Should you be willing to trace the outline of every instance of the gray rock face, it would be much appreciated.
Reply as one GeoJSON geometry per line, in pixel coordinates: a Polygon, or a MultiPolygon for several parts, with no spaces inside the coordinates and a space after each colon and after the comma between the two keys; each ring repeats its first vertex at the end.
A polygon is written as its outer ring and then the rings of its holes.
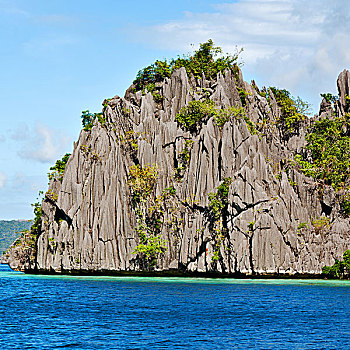
{"type": "Polygon", "coordinates": [[[15,241],[7,250],[1,257],[0,264],[9,264],[12,269],[19,271],[26,272],[30,272],[36,270],[35,261],[36,257],[35,238],[29,231],[24,231],[22,235],[17,239],[15,241]]]}
{"type": "MultiPolygon", "coordinates": [[[[188,77],[183,67],[157,87],[164,100],[157,104],[151,94],[133,93],[130,88],[123,99],[117,96],[108,101],[104,111],[105,123],[96,122],[90,131],[82,131],[66,167],[62,183],[57,179],[52,180],[42,206],[42,234],[38,237],[35,267],[37,271],[109,273],[134,272],[152,269],[158,272],[248,274],[320,274],[322,266],[332,264],[350,245],[350,220],[339,214],[334,191],[328,187],[321,196],[315,182],[296,170],[282,171],[282,165],[293,159],[295,153],[305,147],[305,134],[309,121],[305,121],[296,134],[286,139],[277,124],[281,111],[272,97],[270,103],[257,92],[256,88],[243,81],[241,72],[237,80],[232,72],[219,73],[215,81],[207,81],[204,76],[200,81],[188,77]],[[175,120],[176,115],[182,107],[208,93],[217,106],[243,106],[238,89],[244,88],[247,92],[245,110],[249,119],[231,116],[221,129],[213,118],[205,120],[197,132],[192,134],[180,128],[175,120]],[[138,249],[143,242],[142,231],[158,237],[163,244],[162,253],[156,254],[152,266],[138,249]],[[227,200],[222,202],[223,210],[215,217],[209,193],[218,193],[218,187],[230,176],[231,181],[228,187],[227,200]],[[133,179],[141,186],[149,185],[150,192],[143,200],[135,200],[135,185],[133,179]],[[260,131],[255,134],[248,126],[250,121],[260,131]],[[145,181],[133,177],[138,169],[145,181]],[[175,192],[166,196],[164,190],[171,187],[175,192]],[[141,171],[156,172],[152,177],[141,171]]],[[[349,72],[345,71],[338,79],[340,89],[348,92],[349,72]]],[[[340,100],[342,111],[346,110],[346,101],[340,100]]],[[[16,268],[10,259],[10,267],[16,268]]]]}
{"type": "Polygon", "coordinates": [[[350,72],[347,70],[343,70],[345,71],[341,72],[337,80],[337,83],[339,95],[339,107],[342,114],[349,112],[350,100],[349,102],[350,92],[350,72]]]}

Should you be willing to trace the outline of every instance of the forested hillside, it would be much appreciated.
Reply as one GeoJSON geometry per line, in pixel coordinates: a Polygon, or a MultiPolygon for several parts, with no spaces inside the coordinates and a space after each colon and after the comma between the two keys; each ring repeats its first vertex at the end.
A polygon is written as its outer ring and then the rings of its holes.
{"type": "Polygon", "coordinates": [[[31,224],[29,221],[25,220],[9,220],[11,221],[0,220],[0,255],[10,246],[19,235],[19,232],[26,229],[29,229],[31,224]]]}

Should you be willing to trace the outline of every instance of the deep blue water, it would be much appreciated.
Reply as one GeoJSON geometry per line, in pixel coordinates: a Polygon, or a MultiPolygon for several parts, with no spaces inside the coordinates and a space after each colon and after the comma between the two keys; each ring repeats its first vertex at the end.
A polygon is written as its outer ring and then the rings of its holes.
{"type": "Polygon", "coordinates": [[[350,349],[350,282],[332,281],[232,280],[168,278],[105,277],[34,276],[13,272],[6,266],[0,266],[0,349],[209,349],[350,349]]]}

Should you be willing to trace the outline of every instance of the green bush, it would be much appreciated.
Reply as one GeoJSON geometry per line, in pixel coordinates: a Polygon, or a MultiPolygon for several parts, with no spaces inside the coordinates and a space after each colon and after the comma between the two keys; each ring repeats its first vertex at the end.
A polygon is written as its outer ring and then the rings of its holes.
{"type": "Polygon", "coordinates": [[[160,235],[155,236],[151,235],[149,236],[140,236],[142,242],[137,246],[136,246],[132,254],[139,254],[141,258],[146,262],[149,268],[153,268],[156,264],[159,255],[165,252],[167,248],[166,247],[166,241],[162,239],[160,235]]]}
{"type": "Polygon", "coordinates": [[[328,103],[332,103],[334,104],[338,99],[338,97],[330,93],[323,93],[325,94],[320,94],[321,97],[325,99],[328,103]]]}
{"type": "Polygon", "coordinates": [[[31,227],[31,233],[33,233],[37,235],[40,234],[41,228],[41,224],[42,212],[41,203],[39,202],[35,202],[37,203],[31,204],[34,209],[34,218],[33,223],[31,227]]]}
{"type": "Polygon", "coordinates": [[[143,168],[139,165],[131,165],[129,172],[128,184],[130,187],[132,194],[133,200],[137,202],[143,201],[147,199],[147,198],[152,192],[157,180],[158,176],[158,171],[156,166],[152,166],[146,165],[143,168]]]}
{"type": "Polygon", "coordinates": [[[326,184],[331,185],[336,189],[349,188],[350,158],[350,138],[347,134],[347,130],[350,126],[348,115],[341,117],[324,118],[316,121],[310,128],[306,137],[307,144],[306,148],[307,154],[303,156],[298,154],[295,159],[300,166],[302,171],[308,176],[310,176],[317,180],[321,180],[326,184]]]}
{"type": "Polygon", "coordinates": [[[335,278],[340,278],[349,277],[350,273],[350,250],[346,250],[343,254],[343,260],[341,261],[336,259],[334,264],[331,266],[324,266],[322,269],[322,273],[327,276],[335,278]]]}
{"type": "Polygon", "coordinates": [[[61,160],[57,160],[54,166],[50,167],[51,172],[47,174],[49,179],[50,180],[57,176],[60,182],[61,181],[62,181],[66,165],[68,161],[71,154],[70,153],[66,153],[61,160]]]}
{"type": "Polygon", "coordinates": [[[181,127],[188,131],[192,133],[198,131],[200,126],[202,122],[207,120],[216,115],[216,110],[214,101],[209,100],[203,101],[192,101],[188,103],[185,107],[181,108],[180,112],[176,115],[175,119],[181,127]]]}
{"type": "Polygon", "coordinates": [[[208,121],[212,116],[215,122],[221,130],[225,123],[231,119],[232,117],[238,119],[243,117],[247,124],[247,126],[251,133],[252,134],[256,133],[255,126],[247,116],[243,107],[235,107],[237,106],[223,108],[217,107],[212,100],[207,99],[203,101],[192,101],[182,108],[181,108],[180,112],[176,115],[175,119],[182,128],[193,133],[198,132],[202,123],[208,121]]]}
{"type": "Polygon", "coordinates": [[[238,107],[232,106],[234,107],[227,107],[222,109],[216,108],[214,116],[215,123],[217,124],[220,129],[222,129],[226,122],[230,120],[232,116],[237,119],[240,119],[242,116],[246,121],[246,115],[245,111],[243,107],[238,107]]]}
{"type": "Polygon", "coordinates": [[[322,231],[325,228],[329,229],[330,227],[330,220],[328,217],[322,216],[315,219],[311,220],[311,223],[316,233],[318,233],[322,231]]]}
{"type": "Polygon", "coordinates": [[[215,220],[217,220],[222,216],[223,212],[223,211],[226,207],[228,203],[228,195],[230,186],[232,182],[232,177],[228,177],[224,179],[223,183],[218,186],[217,188],[217,192],[213,193],[209,193],[209,207],[213,216],[215,220]]]}
{"type": "Polygon", "coordinates": [[[302,101],[299,96],[296,99],[291,96],[290,92],[284,89],[278,89],[274,87],[269,87],[275,98],[277,103],[281,110],[281,116],[279,120],[277,120],[278,124],[282,127],[283,132],[287,135],[293,133],[299,128],[300,122],[304,120],[306,116],[303,114],[308,114],[310,107],[309,103],[302,101]]]}
{"type": "Polygon", "coordinates": [[[350,201],[348,197],[348,195],[342,202],[342,208],[343,210],[346,215],[350,215],[350,201]]]}
{"type": "Polygon", "coordinates": [[[203,72],[207,79],[215,79],[218,73],[230,69],[234,70],[237,65],[237,61],[242,49],[237,51],[234,55],[230,55],[222,56],[222,50],[220,47],[216,47],[211,39],[206,42],[201,44],[198,50],[194,51],[193,55],[189,55],[170,60],[169,62],[166,60],[162,61],[158,60],[153,64],[139,71],[133,83],[134,84],[135,92],[143,90],[148,85],[163,81],[165,78],[170,77],[174,70],[184,67],[186,70],[188,75],[192,75],[196,78],[200,79],[203,72]]]}
{"type": "Polygon", "coordinates": [[[89,110],[84,110],[86,111],[82,111],[82,116],[81,114],[83,128],[86,132],[87,131],[91,130],[94,122],[96,118],[97,118],[99,122],[100,122],[103,126],[106,121],[104,117],[103,118],[103,113],[90,113],[89,110]]]}
{"type": "Polygon", "coordinates": [[[190,154],[193,144],[193,140],[186,140],[185,143],[184,149],[180,152],[179,159],[179,164],[177,168],[175,168],[175,179],[179,181],[183,178],[183,172],[187,167],[189,163],[190,159],[190,154]]]}

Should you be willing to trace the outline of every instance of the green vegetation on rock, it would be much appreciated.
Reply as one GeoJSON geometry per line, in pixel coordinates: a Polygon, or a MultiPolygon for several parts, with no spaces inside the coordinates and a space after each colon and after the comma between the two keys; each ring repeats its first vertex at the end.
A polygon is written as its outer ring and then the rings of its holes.
{"type": "Polygon", "coordinates": [[[215,241],[212,262],[220,261],[221,255],[220,251],[223,240],[224,240],[227,229],[227,220],[226,215],[228,203],[228,195],[230,186],[232,182],[232,178],[227,176],[223,181],[217,188],[217,192],[209,193],[208,197],[209,201],[209,219],[211,222],[210,227],[214,234],[214,239],[215,241]]]}
{"type": "Polygon", "coordinates": [[[83,128],[86,132],[87,131],[91,130],[96,118],[103,126],[106,121],[104,117],[103,118],[103,113],[90,113],[89,110],[84,110],[86,111],[82,111],[82,116],[81,114],[83,128]]]}
{"type": "Polygon", "coordinates": [[[243,117],[247,124],[248,128],[253,135],[255,132],[255,128],[252,122],[247,116],[243,107],[234,106],[230,107],[221,108],[216,106],[213,100],[207,99],[203,101],[192,101],[182,108],[179,112],[174,118],[183,129],[192,133],[195,133],[199,131],[202,124],[208,120],[213,117],[215,122],[221,130],[226,123],[232,118],[239,119],[243,117]]]}
{"type": "Polygon", "coordinates": [[[206,121],[215,115],[217,110],[213,101],[206,99],[208,100],[202,101],[192,101],[182,108],[175,118],[179,125],[186,130],[192,132],[190,133],[198,132],[202,123],[202,122],[206,121]]]}
{"type": "Polygon", "coordinates": [[[350,276],[350,250],[346,250],[343,254],[343,260],[338,260],[336,259],[335,263],[331,266],[324,266],[322,269],[322,273],[328,277],[337,278],[349,278],[350,276]]]}
{"type": "Polygon", "coordinates": [[[139,165],[131,165],[129,172],[129,176],[128,183],[130,187],[132,194],[133,201],[140,202],[146,200],[150,195],[153,190],[155,184],[158,176],[158,171],[156,166],[147,165],[143,167],[139,165]]]}
{"type": "Polygon", "coordinates": [[[66,165],[71,154],[70,153],[66,153],[61,160],[57,160],[54,166],[50,167],[51,172],[47,174],[49,179],[50,180],[56,177],[58,178],[58,180],[62,182],[63,177],[66,165]]]}
{"type": "Polygon", "coordinates": [[[281,116],[277,122],[282,129],[285,135],[289,136],[299,129],[301,122],[306,118],[304,114],[308,114],[310,107],[308,103],[303,101],[300,97],[294,98],[291,96],[290,92],[284,89],[278,89],[274,87],[269,87],[270,90],[275,98],[277,103],[281,110],[281,116]]]}
{"type": "MultiPolygon", "coordinates": [[[[234,69],[237,64],[238,58],[243,49],[239,50],[233,55],[229,55],[223,56],[221,47],[216,47],[211,39],[206,42],[201,44],[198,50],[194,51],[193,55],[189,55],[172,59],[168,62],[167,60],[162,61],[158,60],[153,64],[150,65],[139,71],[133,83],[134,85],[134,91],[141,91],[145,92],[146,89],[153,94],[155,98],[155,94],[156,84],[171,76],[174,70],[184,67],[189,77],[192,75],[197,79],[201,79],[203,73],[207,79],[214,79],[219,72],[223,72],[227,69],[234,69]]],[[[161,97],[156,96],[160,99],[161,97]]]]}
{"type": "Polygon", "coordinates": [[[128,184],[130,188],[133,209],[135,210],[137,224],[135,229],[139,238],[139,243],[131,254],[137,254],[140,267],[144,270],[154,270],[158,259],[167,249],[165,240],[161,238],[162,229],[165,222],[166,209],[174,208],[171,211],[176,212],[176,202],[175,198],[176,192],[174,187],[165,188],[162,193],[154,198],[152,195],[158,176],[158,168],[155,166],[146,165],[142,167],[139,164],[130,166],[129,173],[128,184]]]}
{"type": "Polygon", "coordinates": [[[229,188],[232,182],[232,178],[230,177],[226,177],[228,178],[225,178],[222,184],[218,186],[217,191],[218,192],[210,193],[208,197],[209,201],[209,207],[213,216],[216,220],[220,218],[223,214],[224,209],[227,207],[228,201],[228,196],[229,188]]]}
{"type": "Polygon", "coordinates": [[[313,177],[314,179],[322,182],[327,185],[332,185],[336,190],[349,188],[350,160],[350,138],[347,132],[350,126],[350,119],[348,115],[329,118],[327,117],[323,118],[314,122],[310,128],[306,137],[307,144],[306,149],[307,153],[303,156],[298,154],[295,158],[305,175],[313,177]]]}

